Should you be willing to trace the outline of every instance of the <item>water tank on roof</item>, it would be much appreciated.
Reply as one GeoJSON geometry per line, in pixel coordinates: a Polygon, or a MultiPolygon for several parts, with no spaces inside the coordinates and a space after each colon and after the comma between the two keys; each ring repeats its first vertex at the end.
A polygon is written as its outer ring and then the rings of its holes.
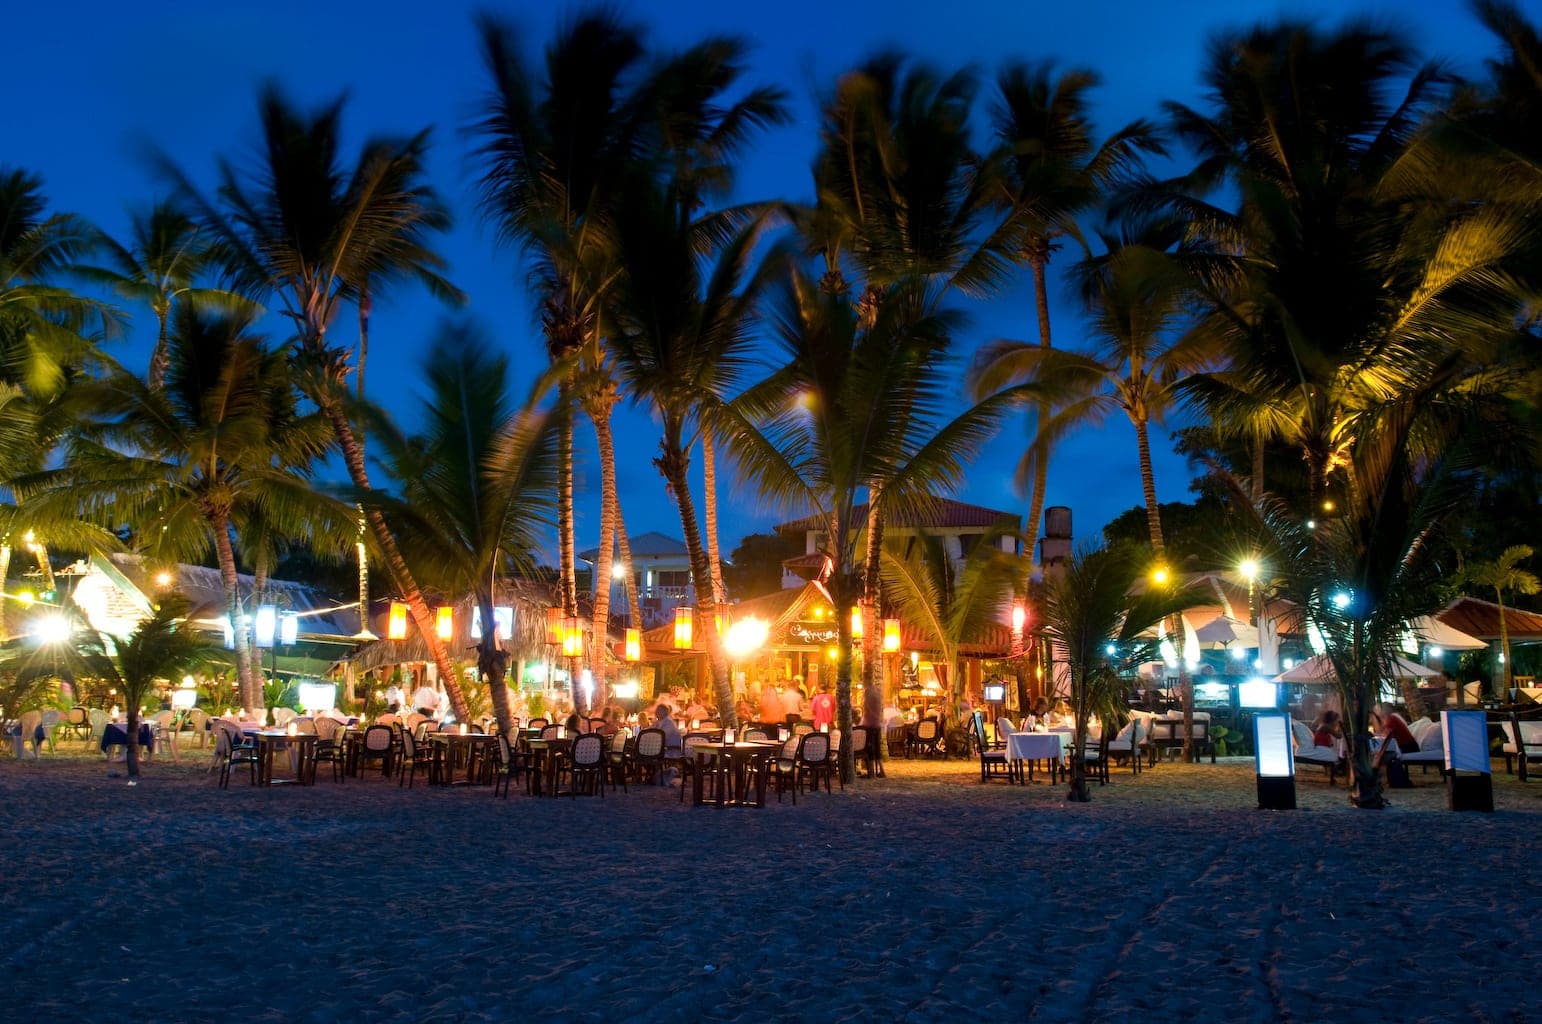
{"type": "Polygon", "coordinates": [[[1046,509],[1044,513],[1045,524],[1044,535],[1047,538],[1063,539],[1068,540],[1072,538],[1072,510],[1065,506],[1053,506],[1046,509]]]}

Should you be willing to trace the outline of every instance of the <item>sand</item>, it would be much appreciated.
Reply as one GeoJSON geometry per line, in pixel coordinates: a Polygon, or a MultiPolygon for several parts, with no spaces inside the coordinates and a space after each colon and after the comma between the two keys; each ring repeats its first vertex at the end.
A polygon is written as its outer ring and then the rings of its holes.
{"type": "Polygon", "coordinates": [[[181,767],[155,762],[134,788],[99,759],[0,760],[1,972],[8,1020],[480,1021],[484,1020],[987,1021],[1542,1021],[1537,993],[1542,892],[1529,868],[1542,836],[1542,786],[1496,775],[1496,814],[1449,814],[1437,775],[1421,776],[1383,812],[1355,811],[1314,772],[1301,778],[1299,812],[1256,811],[1249,764],[1163,765],[1134,779],[1122,771],[1086,805],[1066,805],[1062,786],[980,785],[972,763],[891,762],[890,777],[756,811],[681,807],[675,790],[646,788],[597,800],[495,799],[487,789],[401,789],[376,779],[257,791],[238,781],[222,793],[186,753],[181,767]]]}

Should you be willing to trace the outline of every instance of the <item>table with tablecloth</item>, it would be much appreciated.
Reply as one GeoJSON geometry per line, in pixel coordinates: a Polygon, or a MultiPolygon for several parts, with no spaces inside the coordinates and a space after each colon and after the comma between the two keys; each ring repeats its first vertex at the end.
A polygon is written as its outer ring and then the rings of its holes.
{"type": "Polygon", "coordinates": [[[1070,745],[1071,734],[1063,732],[1009,732],[1005,737],[1008,760],[1013,764],[1016,777],[1023,782],[1023,764],[1027,765],[1027,780],[1031,781],[1034,762],[1042,760],[1050,763],[1051,783],[1055,781],[1058,772],[1064,765],[1065,754],[1070,745]]]}
{"type": "MultiPolygon", "coordinates": [[[[105,726],[100,743],[100,747],[104,754],[113,746],[127,747],[128,743],[128,734],[126,724],[110,723],[105,726]]],[[[139,746],[149,749],[153,754],[154,744],[154,729],[151,722],[141,722],[139,729],[139,746]]]]}

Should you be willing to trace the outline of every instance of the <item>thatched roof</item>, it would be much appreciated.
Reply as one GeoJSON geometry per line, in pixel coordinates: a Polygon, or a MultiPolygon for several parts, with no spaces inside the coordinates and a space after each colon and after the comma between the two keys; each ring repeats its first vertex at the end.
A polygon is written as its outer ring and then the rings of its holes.
{"type": "MultiPolygon", "coordinates": [[[[552,603],[548,590],[539,585],[517,581],[500,584],[495,595],[494,605],[513,607],[513,637],[504,644],[514,658],[533,658],[543,656],[546,650],[546,610],[552,603]]],[[[415,623],[409,623],[407,639],[397,641],[383,639],[362,645],[348,660],[354,670],[361,673],[398,665],[431,663],[432,659],[415,623]]],[[[454,605],[454,636],[445,644],[450,658],[457,662],[474,663],[477,640],[471,636],[473,598],[466,594],[454,605]]],[[[373,617],[372,631],[381,636],[387,633],[387,610],[373,617]]]]}

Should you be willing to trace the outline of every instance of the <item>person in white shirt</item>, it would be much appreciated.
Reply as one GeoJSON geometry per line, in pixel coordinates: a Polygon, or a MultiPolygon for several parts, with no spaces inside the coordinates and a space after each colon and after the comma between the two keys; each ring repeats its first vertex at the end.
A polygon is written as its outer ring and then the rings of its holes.
{"type": "Polygon", "coordinates": [[[651,727],[661,730],[664,734],[664,749],[666,756],[679,755],[682,749],[682,736],[677,725],[671,716],[671,711],[668,705],[661,703],[655,708],[655,719],[651,727]]]}

